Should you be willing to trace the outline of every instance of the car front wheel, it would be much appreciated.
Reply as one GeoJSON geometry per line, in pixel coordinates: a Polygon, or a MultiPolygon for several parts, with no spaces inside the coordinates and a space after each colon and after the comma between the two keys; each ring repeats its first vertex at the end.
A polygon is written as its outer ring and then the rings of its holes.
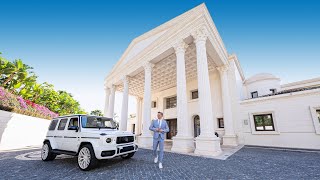
{"type": "Polygon", "coordinates": [[[86,171],[91,169],[97,166],[98,162],[98,161],[95,156],[94,151],[91,145],[85,145],[81,147],[78,156],[78,165],[80,169],[86,171]]]}
{"type": "Polygon", "coordinates": [[[41,154],[41,159],[44,161],[51,161],[55,159],[56,158],[56,154],[53,153],[52,150],[51,146],[49,142],[45,142],[42,147],[41,154]]]}
{"type": "Polygon", "coordinates": [[[122,155],[121,154],[121,158],[126,159],[130,159],[132,157],[134,157],[132,156],[136,153],[134,152],[130,153],[122,155]]]}

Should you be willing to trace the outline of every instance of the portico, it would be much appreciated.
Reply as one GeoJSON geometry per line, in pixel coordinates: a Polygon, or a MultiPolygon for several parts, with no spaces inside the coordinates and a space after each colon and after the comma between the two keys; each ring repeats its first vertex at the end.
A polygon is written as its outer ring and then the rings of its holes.
{"type": "Polygon", "coordinates": [[[113,117],[115,97],[115,91],[123,91],[122,107],[120,125],[120,130],[127,130],[128,108],[128,95],[137,96],[137,122],[135,129],[138,135],[138,142],[141,147],[151,147],[152,141],[149,126],[157,111],[163,111],[165,119],[176,119],[177,133],[172,139],[172,151],[187,153],[193,152],[202,155],[216,156],[221,153],[221,137],[225,145],[237,145],[237,138],[235,134],[232,102],[234,98],[229,86],[235,78],[229,78],[233,75],[230,71],[234,65],[233,59],[229,57],[211,18],[204,4],[195,8],[148,32],[133,40],[126,51],[105,80],[105,88],[106,92],[104,113],[108,117],[113,117]],[[200,118],[200,135],[195,138],[194,119],[196,115],[200,118]],[[218,118],[224,118],[224,130],[218,127],[218,118]],[[197,92],[198,98],[191,98],[190,92],[197,92]],[[215,135],[215,131],[220,131],[220,138],[215,135]]]}

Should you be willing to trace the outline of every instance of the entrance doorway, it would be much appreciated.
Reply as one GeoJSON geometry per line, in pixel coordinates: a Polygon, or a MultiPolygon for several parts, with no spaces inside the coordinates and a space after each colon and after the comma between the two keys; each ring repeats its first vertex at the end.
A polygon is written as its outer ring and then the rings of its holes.
{"type": "Polygon", "coordinates": [[[167,122],[169,127],[169,131],[166,135],[166,139],[172,139],[173,136],[176,136],[177,132],[177,119],[168,119],[167,122]]]}
{"type": "Polygon", "coordinates": [[[200,135],[200,118],[197,114],[195,117],[194,115],[194,137],[196,137],[200,135]]]}

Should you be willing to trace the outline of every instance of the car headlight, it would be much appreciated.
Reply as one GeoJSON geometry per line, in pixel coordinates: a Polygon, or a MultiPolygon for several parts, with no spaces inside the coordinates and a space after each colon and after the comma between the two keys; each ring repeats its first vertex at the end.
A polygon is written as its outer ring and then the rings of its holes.
{"type": "Polygon", "coordinates": [[[112,139],[111,138],[107,138],[106,141],[107,143],[111,143],[112,141],[112,139]]]}

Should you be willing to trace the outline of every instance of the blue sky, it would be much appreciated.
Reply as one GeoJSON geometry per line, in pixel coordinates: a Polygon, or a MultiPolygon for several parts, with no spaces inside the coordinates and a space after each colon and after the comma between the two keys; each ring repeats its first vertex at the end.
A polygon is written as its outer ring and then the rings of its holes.
{"type": "MultiPolygon", "coordinates": [[[[195,0],[127,1],[69,0],[65,1],[59,0],[49,1],[32,0],[26,1],[6,0],[0,0],[0,50],[7,59],[21,58],[27,64],[34,67],[40,82],[46,81],[55,85],[55,89],[62,89],[72,93],[75,97],[88,112],[94,109],[103,109],[104,101],[103,79],[120,57],[127,47],[132,39],[202,3],[205,2],[229,53],[237,53],[246,77],[262,72],[272,73],[280,77],[284,83],[311,78],[319,77],[320,57],[320,3],[314,0],[242,0],[219,0],[201,1],[195,0]]],[[[117,97],[116,111],[120,115],[121,97],[118,93],[117,97]]],[[[130,98],[129,112],[135,112],[134,99],[130,98]]]]}

